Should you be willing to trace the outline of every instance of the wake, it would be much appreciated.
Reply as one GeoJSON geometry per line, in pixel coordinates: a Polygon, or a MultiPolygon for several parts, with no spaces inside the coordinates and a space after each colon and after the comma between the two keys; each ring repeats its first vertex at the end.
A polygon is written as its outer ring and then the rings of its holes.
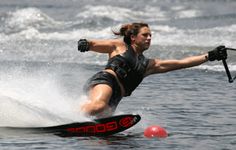
{"type": "Polygon", "coordinates": [[[76,99],[69,97],[61,88],[56,79],[47,75],[43,76],[25,74],[25,75],[9,75],[1,75],[0,82],[0,126],[23,127],[30,127],[45,126],[56,125],[64,123],[68,123],[76,121],[84,121],[89,119],[84,117],[79,110],[79,104],[87,98],[82,95],[76,99]]]}

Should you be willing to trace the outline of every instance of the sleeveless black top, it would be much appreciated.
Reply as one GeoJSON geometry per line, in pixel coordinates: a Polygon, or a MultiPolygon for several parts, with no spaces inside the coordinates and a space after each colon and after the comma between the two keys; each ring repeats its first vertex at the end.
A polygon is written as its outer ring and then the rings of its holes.
{"type": "Polygon", "coordinates": [[[148,65],[149,61],[143,54],[137,56],[134,51],[132,47],[129,45],[128,44],[128,49],[123,53],[115,56],[109,59],[107,65],[106,64],[106,69],[112,69],[117,75],[121,83],[124,87],[125,91],[125,96],[129,96],[137,87],[142,81],[148,65]]]}

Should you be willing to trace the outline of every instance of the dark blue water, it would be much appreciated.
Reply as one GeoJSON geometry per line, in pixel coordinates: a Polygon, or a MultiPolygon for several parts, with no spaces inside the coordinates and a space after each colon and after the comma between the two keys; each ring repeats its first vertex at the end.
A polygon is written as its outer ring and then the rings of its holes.
{"type": "MultiPolygon", "coordinates": [[[[124,113],[139,113],[142,117],[141,122],[129,130],[111,137],[99,138],[94,137],[84,138],[64,138],[51,134],[40,134],[29,131],[20,131],[3,128],[3,126],[15,126],[28,127],[54,125],[76,121],[82,121],[87,119],[80,114],[78,105],[86,99],[82,91],[82,87],[87,78],[103,68],[107,60],[107,55],[90,52],[81,54],[77,50],[77,40],[81,38],[100,39],[115,38],[111,31],[119,28],[121,24],[132,22],[148,22],[152,31],[152,45],[145,55],[150,58],[173,59],[207,52],[220,44],[236,48],[236,0],[201,0],[197,1],[189,0],[167,0],[163,1],[151,0],[147,1],[103,0],[98,1],[94,0],[42,0],[38,1],[20,0],[1,0],[0,5],[0,124],[0,149],[6,150],[45,149],[104,149],[145,149],[150,150],[154,149],[207,150],[236,150],[236,100],[235,83],[229,83],[223,67],[222,62],[209,62],[197,67],[147,77],[132,95],[123,99],[117,109],[117,114],[124,113]],[[148,139],[143,136],[144,129],[151,125],[160,125],[168,131],[169,135],[166,139],[148,139]]],[[[228,64],[232,74],[236,76],[236,52],[229,52],[228,64]]]]}

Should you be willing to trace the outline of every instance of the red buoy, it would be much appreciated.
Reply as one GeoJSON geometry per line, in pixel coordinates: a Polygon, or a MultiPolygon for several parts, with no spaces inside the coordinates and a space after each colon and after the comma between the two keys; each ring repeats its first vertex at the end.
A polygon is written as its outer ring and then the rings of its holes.
{"type": "Polygon", "coordinates": [[[147,127],[144,132],[144,136],[148,138],[156,138],[154,137],[159,138],[166,138],[168,136],[167,131],[163,128],[157,125],[153,125],[148,127],[147,127]]]}

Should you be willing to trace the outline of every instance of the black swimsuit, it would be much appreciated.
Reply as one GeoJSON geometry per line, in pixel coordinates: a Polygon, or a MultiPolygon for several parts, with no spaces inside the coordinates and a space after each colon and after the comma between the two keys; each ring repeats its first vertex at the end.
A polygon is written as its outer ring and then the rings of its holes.
{"type": "Polygon", "coordinates": [[[148,65],[149,61],[149,59],[145,58],[144,55],[141,54],[137,56],[132,47],[128,45],[128,50],[123,53],[124,54],[117,55],[111,58],[108,62],[106,69],[112,69],[117,75],[120,81],[124,87],[125,91],[125,96],[129,96],[137,87],[142,81],[148,65]]]}
{"type": "MultiPolygon", "coordinates": [[[[123,86],[125,90],[125,96],[129,96],[143,80],[149,61],[149,59],[145,58],[142,54],[137,56],[132,47],[128,45],[128,49],[123,53],[110,58],[107,64],[105,69],[112,69],[116,74],[119,80],[123,86]]],[[[115,77],[111,74],[107,72],[103,71],[101,71],[96,74],[89,79],[85,87],[86,91],[91,87],[98,84],[105,84],[109,85],[112,89],[113,91],[109,104],[110,107],[116,108],[120,101],[122,97],[121,94],[121,90],[119,85],[115,77]]]]}

